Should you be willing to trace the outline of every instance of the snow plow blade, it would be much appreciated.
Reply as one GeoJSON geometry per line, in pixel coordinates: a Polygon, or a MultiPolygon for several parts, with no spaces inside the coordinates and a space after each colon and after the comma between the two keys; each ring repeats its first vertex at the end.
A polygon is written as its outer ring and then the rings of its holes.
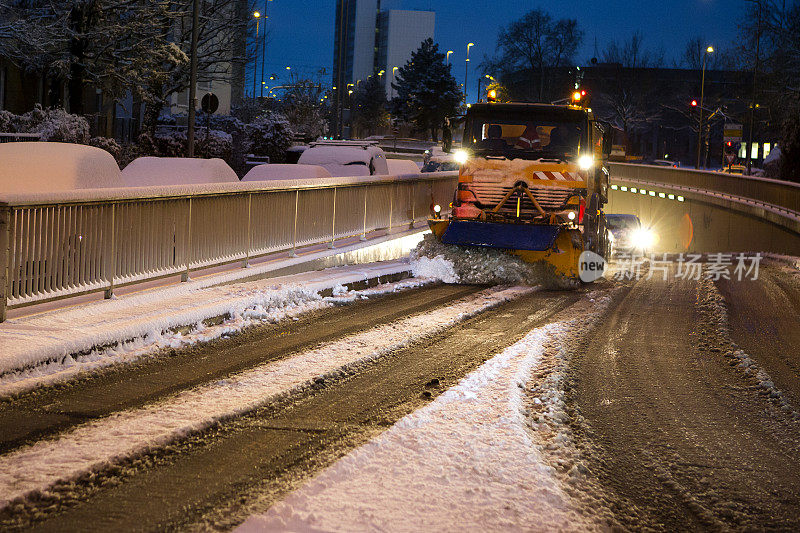
{"type": "Polygon", "coordinates": [[[429,219],[428,222],[432,232],[441,243],[455,245],[497,248],[519,257],[528,264],[543,262],[551,266],[556,274],[565,278],[575,280],[579,280],[579,258],[583,250],[582,236],[579,230],[555,225],[535,224],[503,224],[464,220],[429,219]]]}
{"type": "Polygon", "coordinates": [[[511,250],[538,251],[544,251],[552,249],[561,230],[561,226],[555,225],[533,224],[506,224],[467,220],[451,220],[441,237],[441,243],[452,245],[463,245],[496,248],[511,250]]]}

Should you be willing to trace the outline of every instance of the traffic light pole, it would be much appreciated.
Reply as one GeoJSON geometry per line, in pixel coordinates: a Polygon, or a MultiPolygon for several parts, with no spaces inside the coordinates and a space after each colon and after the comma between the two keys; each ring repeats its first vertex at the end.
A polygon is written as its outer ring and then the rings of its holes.
{"type": "MultiPolygon", "coordinates": [[[[761,3],[757,0],[758,12],[758,16],[755,57],[753,71],[753,86],[750,110],[748,138],[748,144],[746,152],[746,159],[747,175],[751,175],[752,161],[753,131],[754,129],[754,114],[756,102],[757,75],[759,56],[761,25],[761,3]]],[[[755,154],[758,155],[758,149],[755,154]]]]}
{"type": "Polygon", "coordinates": [[[704,92],[704,83],[706,64],[706,60],[709,53],[705,52],[703,58],[701,85],[701,93],[699,109],[699,116],[698,139],[697,148],[696,169],[700,169],[701,155],[701,150],[703,139],[703,114],[704,92]]]}

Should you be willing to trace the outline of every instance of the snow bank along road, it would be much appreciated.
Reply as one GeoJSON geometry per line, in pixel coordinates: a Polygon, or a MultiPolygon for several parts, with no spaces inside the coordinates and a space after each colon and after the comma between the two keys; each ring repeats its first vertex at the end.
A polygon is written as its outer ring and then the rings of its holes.
{"type": "Polygon", "coordinates": [[[0,403],[0,528],[52,530],[145,530],[221,528],[313,530],[450,530],[456,524],[467,530],[697,530],[800,530],[800,437],[798,305],[800,273],[772,264],[753,282],[642,279],[634,282],[600,282],[588,289],[566,292],[537,291],[529,288],[438,285],[382,295],[341,307],[319,309],[276,324],[256,326],[234,336],[163,353],[129,365],[110,367],[68,382],[18,394],[0,403]]]}

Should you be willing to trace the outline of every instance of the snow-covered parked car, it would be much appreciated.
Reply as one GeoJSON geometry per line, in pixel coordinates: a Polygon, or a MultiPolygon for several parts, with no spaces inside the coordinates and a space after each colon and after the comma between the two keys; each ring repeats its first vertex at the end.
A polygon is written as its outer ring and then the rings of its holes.
{"type": "Polygon", "coordinates": [[[387,159],[388,171],[389,175],[395,175],[420,174],[420,167],[414,161],[407,159],[387,159]]]}
{"type": "Polygon", "coordinates": [[[459,163],[455,161],[453,153],[444,151],[438,146],[437,146],[425,151],[425,155],[423,161],[422,172],[458,171],[460,166],[459,163]]]}
{"type": "Polygon", "coordinates": [[[298,160],[298,164],[309,165],[318,165],[324,167],[334,177],[343,177],[381,175],[388,175],[389,171],[385,153],[379,148],[375,142],[365,141],[319,141],[310,144],[309,148],[305,150],[298,160]]]}
{"type": "Polygon", "coordinates": [[[99,148],[77,144],[57,142],[12,142],[0,144],[0,191],[7,193],[45,193],[81,189],[119,187],[124,187],[119,167],[111,154],[99,148]]]}
{"type": "Polygon", "coordinates": [[[172,157],[141,157],[134,160],[122,170],[122,178],[126,186],[130,187],[222,183],[230,183],[239,182],[238,177],[231,167],[221,159],[178,158],[172,157]]]}
{"type": "Polygon", "coordinates": [[[264,164],[253,167],[242,179],[243,182],[279,180],[330,178],[331,174],[326,169],[321,166],[315,165],[293,164],[264,164]]]}

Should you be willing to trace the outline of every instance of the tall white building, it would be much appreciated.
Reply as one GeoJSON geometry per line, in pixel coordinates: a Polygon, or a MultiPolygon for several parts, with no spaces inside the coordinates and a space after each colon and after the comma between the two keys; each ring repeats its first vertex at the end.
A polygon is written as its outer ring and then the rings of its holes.
{"type": "Polygon", "coordinates": [[[427,11],[389,10],[380,13],[378,19],[378,45],[375,68],[379,73],[382,69],[385,73],[383,77],[389,99],[394,95],[391,87],[394,77],[394,67],[402,67],[410,58],[413,51],[417,50],[423,41],[434,36],[435,24],[435,12],[427,11]]]}

